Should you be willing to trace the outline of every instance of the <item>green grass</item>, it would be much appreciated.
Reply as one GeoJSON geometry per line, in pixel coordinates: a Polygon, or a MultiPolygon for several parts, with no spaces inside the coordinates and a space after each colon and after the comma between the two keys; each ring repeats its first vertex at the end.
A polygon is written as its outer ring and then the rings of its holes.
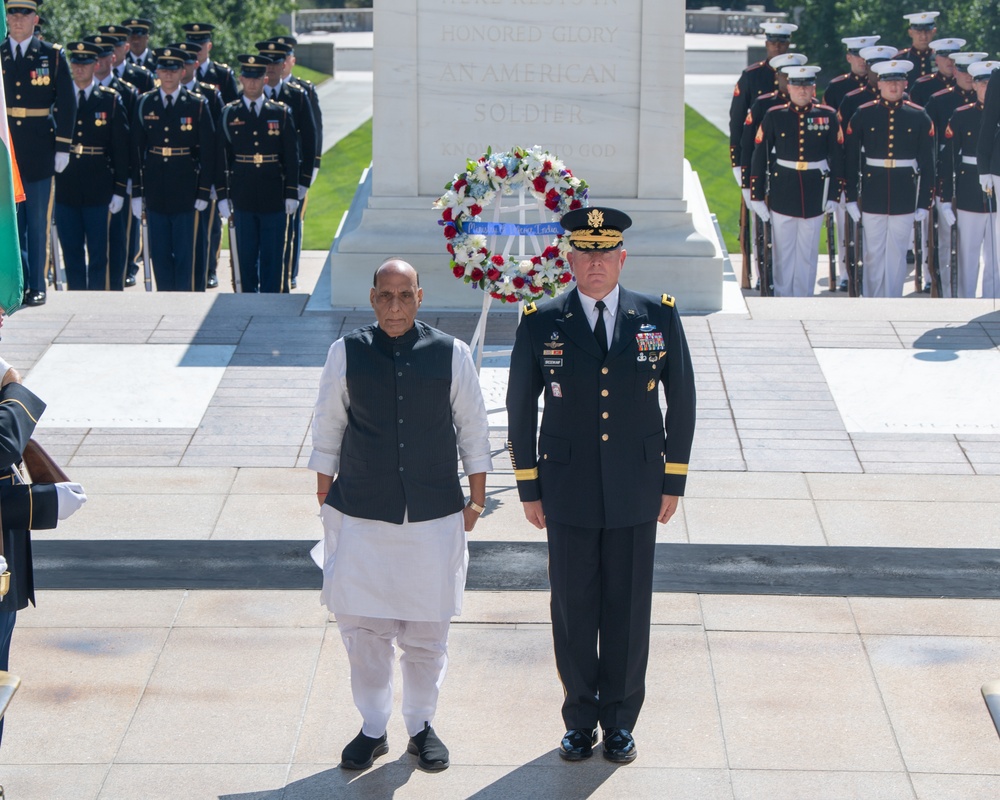
{"type": "Polygon", "coordinates": [[[318,86],[325,81],[332,77],[327,74],[296,64],[292,70],[292,74],[297,77],[307,80],[318,86]]]}
{"type": "Polygon", "coordinates": [[[304,222],[303,249],[316,250],[328,250],[344,212],[349,207],[355,192],[359,178],[372,159],[372,120],[370,119],[323,154],[322,164],[316,182],[311,186],[308,196],[304,222]]]}
{"type": "Polygon", "coordinates": [[[700,179],[710,211],[716,214],[725,242],[727,250],[731,253],[739,253],[739,225],[740,191],[733,177],[730,165],[728,137],[691,107],[685,104],[685,156],[700,179]]]}

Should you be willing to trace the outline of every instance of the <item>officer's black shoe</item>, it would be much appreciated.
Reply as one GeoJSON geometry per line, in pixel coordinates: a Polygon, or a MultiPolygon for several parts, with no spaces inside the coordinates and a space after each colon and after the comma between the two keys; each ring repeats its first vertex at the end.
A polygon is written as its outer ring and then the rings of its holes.
{"type": "Polygon", "coordinates": [[[578,761],[590,758],[592,754],[592,748],[597,743],[598,737],[597,728],[593,729],[572,729],[567,731],[561,742],[559,753],[560,757],[568,761],[578,761]]]}
{"type": "Polygon", "coordinates": [[[24,304],[28,306],[40,306],[45,304],[46,300],[46,293],[43,291],[33,291],[25,294],[24,304]]]}
{"type": "Polygon", "coordinates": [[[291,289],[297,289],[297,278],[292,277],[294,278],[291,278],[290,285],[291,289]]]}
{"type": "Polygon", "coordinates": [[[362,731],[343,749],[340,767],[353,770],[363,770],[372,766],[374,759],[388,752],[387,734],[383,733],[382,737],[374,738],[364,735],[362,731]]]}
{"type": "Polygon", "coordinates": [[[840,281],[839,287],[839,291],[845,292],[849,291],[848,279],[844,279],[840,281]]]}
{"type": "Polygon", "coordinates": [[[754,290],[756,291],[760,291],[761,285],[760,279],[758,278],[755,285],[754,290]]]}
{"type": "Polygon", "coordinates": [[[930,294],[932,290],[932,288],[931,283],[925,283],[923,289],[922,288],[922,293],[930,294]]]}
{"type": "Polygon", "coordinates": [[[439,771],[448,768],[450,762],[448,749],[441,741],[430,725],[426,721],[424,729],[414,736],[410,737],[407,749],[408,753],[418,755],[418,763],[421,768],[431,771],[439,771]]]}
{"type": "Polygon", "coordinates": [[[637,750],[633,736],[628,730],[617,728],[604,729],[603,748],[603,754],[606,759],[618,763],[628,763],[634,761],[637,756],[637,750]]]}
{"type": "Polygon", "coordinates": [[[133,274],[127,274],[124,281],[124,285],[127,287],[136,286],[136,276],[133,274]]]}
{"type": "Polygon", "coordinates": [[[25,288],[23,292],[22,300],[22,304],[26,304],[33,293],[30,288],[25,288]]]}
{"type": "Polygon", "coordinates": [[[911,264],[915,263],[915,256],[913,250],[908,250],[906,254],[906,263],[911,264]]]}
{"type": "Polygon", "coordinates": [[[216,272],[209,272],[207,276],[206,287],[210,289],[217,288],[219,284],[216,272]]]}

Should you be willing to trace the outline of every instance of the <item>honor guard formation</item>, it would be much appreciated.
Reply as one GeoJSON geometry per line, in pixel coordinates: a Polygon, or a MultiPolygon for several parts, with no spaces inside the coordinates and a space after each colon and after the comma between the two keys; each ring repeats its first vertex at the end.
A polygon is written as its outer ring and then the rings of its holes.
{"type": "Polygon", "coordinates": [[[41,34],[40,0],[6,1],[8,35],[0,46],[9,131],[26,199],[16,205],[27,306],[44,305],[47,288],[120,291],[136,284],[141,270],[146,291],[201,291],[216,288],[223,223],[228,223],[234,290],[248,292],[287,292],[296,287],[306,195],[319,170],[322,141],[322,117],[314,85],[291,75],[296,38],[282,35],[254,44],[252,52],[238,56],[238,71],[211,59],[214,24],[194,21],[183,25],[184,41],[151,47],[154,21],[137,17],[99,26],[94,33],[63,45],[46,42],[41,34]]]}
{"type": "Polygon", "coordinates": [[[796,24],[763,23],[767,58],[744,69],[734,89],[730,110],[730,154],[733,173],[742,190],[740,233],[744,289],[754,284],[764,296],[812,296],[816,284],[821,231],[826,226],[829,261],[828,290],[869,297],[900,297],[912,278],[915,290],[937,297],[999,297],[1000,283],[996,244],[999,236],[995,194],[1000,185],[1000,77],[993,77],[1000,60],[989,60],[989,53],[965,51],[966,39],[938,36],[936,10],[903,15],[912,44],[901,51],[875,35],[843,37],[849,71],[828,80],[822,103],[817,100],[818,67],[809,65],[807,56],[789,51],[796,24]]]}

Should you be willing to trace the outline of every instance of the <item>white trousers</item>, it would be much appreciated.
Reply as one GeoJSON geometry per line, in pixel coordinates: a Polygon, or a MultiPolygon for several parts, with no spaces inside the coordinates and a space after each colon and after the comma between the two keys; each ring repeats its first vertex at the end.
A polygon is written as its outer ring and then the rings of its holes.
{"type": "Polygon", "coordinates": [[[958,298],[975,298],[978,285],[981,258],[984,262],[983,283],[983,297],[1000,297],[1000,283],[994,249],[995,244],[992,217],[996,215],[957,210],[958,241],[958,298]]]}
{"type": "Polygon", "coordinates": [[[863,235],[863,273],[862,292],[865,297],[901,297],[908,274],[906,254],[913,230],[914,214],[882,215],[862,213],[863,235]]]}
{"type": "Polygon", "coordinates": [[[393,701],[394,639],[403,652],[400,661],[403,684],[402,712],[408,735],[414,736],[433,720],[440,690],[447,668],[447,640],[450,622],[419,622],[344,615],[337,615],[337,621],[350,663],[352,693],[355,704],[363,718],[362,733],[375,739],[385,733],[392,710],[393,701]]]}
{"type": "MultiPolygon", "coordinates": [[[[937,228],[938,242],[938,261],[941,274],[941,285],[942,297],[951,297],[951,270],[952,266],[950,262],[951,250],[951,240],[952,236],[951,229],[939,212],[938,219],[939,223],[937,228]]],[[[931,222],[930,218],[922,224],[922,230],[924,234],[925,260],[929,264],[929,259],[932,255],[927,249],[926,245],[927,229],[931,222]]],[[[925,271],[925,285],[930,274],[928,267],[925,271]]],[[[935,204],[940,208],[941,200],[935,199],[935,204]]],[[[964,296],[959,293],[959,297],[964,296]]]]}
{"type": "Polygon", "coordinates": [[[818,249],[823,217],[801,218],[782,215],[771,211],[772,228],[774,293],[775,297],[805,297],[814,295],[818,264],[818,249]]]}

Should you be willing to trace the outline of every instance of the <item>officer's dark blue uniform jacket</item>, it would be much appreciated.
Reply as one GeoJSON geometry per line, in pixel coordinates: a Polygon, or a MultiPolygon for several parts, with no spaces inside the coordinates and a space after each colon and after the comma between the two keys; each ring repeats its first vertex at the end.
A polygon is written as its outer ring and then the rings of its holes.
{"type": "Polygon", "coordinates": [[[656,520],[663,494],[683,495],[695,423],[695,393],[692,364],[677,309],[668,294],[660,299],[621,289],[612,343],[604,358],[575,289],[534,309],[530,305],[519,325],[512,355],[507,400],[510,450],[520,498],[524,502],[541,499],[546,516],[556,522],[587,528],[621,528],[656,520]],[[538,396],[543,393],[545,406],[538,434],[538,396]],[[668,404],[665,418],[658,401],[661,386],[668,404]]]}
{"type": "Polygon", "coordinates": [[[118,92],[97,84],[78,110],[78,123],[74,135],[69,164],[65,170],[55,176],[56,203],[77,207],[108,205],[113,194],[125,197],[129,166],[129,132],[125,109],[118,92]]]}

